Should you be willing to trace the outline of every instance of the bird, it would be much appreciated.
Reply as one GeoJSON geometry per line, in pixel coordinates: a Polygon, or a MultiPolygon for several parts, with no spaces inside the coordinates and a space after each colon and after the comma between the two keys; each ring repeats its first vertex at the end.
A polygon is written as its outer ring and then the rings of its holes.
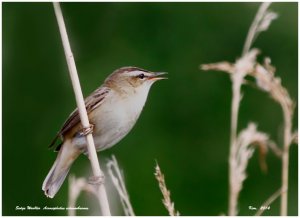
{"type": "MultiPolygon", "coordinates": [[[[107,77],[102,85],[89,95],[85,100],[85,105],[90,123],[92,128],[92,134],[97,152],[110,148],[116,144],[129,133],[137,121],[145,104],[150,89],[154,82],[167,78],[163,76],[166,72],[153,72],[136,67],[123,67],[116,70],[107,77]]],[[[47,197],[53,198],[59,190],[65,179],[73,163],[77,158],[82,153],[88,156],[88,152],[87,148],[86,139],[80,119],[78,109],[75,109],[64,123],[52,142],[49,147],[53,147],[59,138],[62,142],[55,149],[58,153],[57,157],[54,163],[46,177],[42,185],[42,189],[47,197]]]]}

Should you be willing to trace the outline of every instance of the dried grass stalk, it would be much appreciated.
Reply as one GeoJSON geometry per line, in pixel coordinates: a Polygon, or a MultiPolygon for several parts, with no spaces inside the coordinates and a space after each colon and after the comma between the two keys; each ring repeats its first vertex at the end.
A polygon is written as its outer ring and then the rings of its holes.
{"type": "Polygon", "coordinates": [[[76,180],[75,176],[71,175],[69,177],[69,187],[68,206],[69,210],[68,211],[68,216],[76,216],[76,210],[70,209],[72,208],[76,208],[76,203],[79,196],[82,191],[85,191],[94,195],[95,195],[96,198],[98,198],[98,195],[96,190],[94,186],[88,183],[85,178],[77,178],[76,180]]]}
{"type": "Polygon", "coordinates": [[[159,187],[162,193],[163,197],[162,201],[165,207],[168,211],[170,216],[180,216],[179,212],[177,211],[176,210],[173,202],[171,201],[170,192],[167,188],[165,181],[164,176],[161,171],[159,166],[158,163],[156,163],[155,172],[154,174],[159,184],[159,187]]]}
{"type": "MultiPolygon", "coordinates": [[[[250,49],[255,39],[260,32],[267,30],[273,20],[277,18],[277,14],[267,10],[270,5],[270,2],[266,2],[261,4],[261,5],[249,30],[243,50],[242,57],[233,64],[226,62],[221,62],[213,64],[206,64],[200,67],[204,70],[217,70],[224,71],[230,74],[232,82],[232,88],[233,92],[231,112],[231,136],[229,166],[229,182],[230,186],[229,203],[229,215],[236,215],[236,196],[234,196],[234,176],[235,172],[232,171],[235,169],[233,158],[237,155],[237,149],[236,136],[238,115],[239,105],[241,97],[241,86],[245,81],[245,76],[248,75],[255,78],[257,86],[262,90],[268,92],[275,101],[279,103],[283,111],[284,123],[284,138],[282,156],[282,185],[281,190],[287,190],[281,193],[281,204],[280,213],[283,217],[287,215],[288,174],[289,158],[289,145],[297,139],[293,133],[292,135],[292,119],[294,108],[294,103],[290,97],[288,91],[282,86],[280,78],[274,76],[275,68],[270,64],[271,60],[267,57],[263,65],[256,62],[256,57],[259,52],[257,49],[250,49]]],[[[276,151],[278,149],[272,149],[276,151]]],[[[282,152],[276,152],[277,154],[282,152]]]]}
{"type": "Polygon", "coordinates": [[[261,216],[264,212],[265,210],[261,208],[268,206],[269,206],[284,192],[286,192],[286,190],[282,190],[281,188],[278,190],[267,199],[262,205],[258,211],[255,215],[256,216],[261,216]]]}
{"type": "Polygon", "coordinates": [[[250,73],[256,80],[258,87],[265,91],[269,93],[273,99],[279,103],[281,107],[283,112],[284,122],[284,140],[283,144],[282,167],[282,189],[287,191],[281,193],[281,208],[280,212],[281,216],[287,216],[288,199],[288,180],[289,158],[289,147],[293,140],[292,125],[292,120],[295,104],[290,97],[288,91],[282,86],[280,78],[274,76],[275,71],[274,67],[270,65],[271,61],[268,57],[267,59],[266,57],[264,65],[257,64],[254,71],[250,73]]]}
{"type": "Polygon", "coordinates": [[[278,17],[279,16],[275,13],[267,10],[271,3],[272,2],[265,2],[263,3],[262,3],[250,27],[248,32],[246,40],[244,46],[242,56],[246,54],[250,49],[255,39],[256,39],[260,32],[266,31],[269,27],[272,21],[278,17]]]}
{"type": "Polygon", "coordinates": [[[250,71],[252,71],[256,60],[256,57],[259,52],[257,49],[253,49],[242,57],[237,60],[235,64],[232,64],[228,62],[223,62],[208,64],[201,65],[201,70],[213,70],[224,71],[230,74],[232,82],[232,93],[231,116],[230,144],[229,165],[229,202],[228,215],[232,216],[236,215],[237,211],[237,204],[238,194],[235,187],[235,171],[236,167],[234,164],[238,148],[236,141],[237,139],[237,134],[238,116],[241,97],[241,86],[244,84],[246,75],[250,71]]]}
{"type": "MultiPolygon", "coordinates": [[[[271,58],[265,58],[263,65],[256,61],[257,56],[259,53],[259,49],[253,49],[234,64],[228,62],[224,62],[202,65],[202,69],[207,70],[215,70],[224,71],[230,74],[233,82],[233,86],[232,127],[232,140],[231,144],[233,145],[232,156],[236,151],[236,147],[234,144],[236,125],[240,93],[235,93],[239,91],[242,83],[247,83],[244,76],[251,76],[256,80],[256,84],[258,88],[270,94],[270,96],[282,107],[284,122],[284,140],[282,152],[279,152],[278,149],[273,149],[277,154],[282,153],[282,190],[288,190],[288,176],[289,154],[289,145],[297,140],[297,134],[292,133],[292,120],[295,104],[285,87],[282,86],[281,79],[275,76],[275,67],[271,66],[271,58]]],[[[287,191],[282,193],[281,202],[281,215],[283,216],[287,215],[287,191]]]]}
{"type": "Polygon", "coordinates": [[[135,216],[135,214],[133,210],[133,208],[129,199],[129,197],[125,184],[124,179],[122,175],[117,161],[114,155],[112,155],[112,158],[107,162],[108,173],[111,178],[114,185],[120,197],[120,198],[124,212],[126,216],[135,216]]]}
{"type": "Polygon", "coordinates": [[[232,206],[235,208],[235,211],[231,211],[235,214],[237,214],[237,205],[239,194],[242,189],[243,183],[247,176],[246,171],[249,161],[253,154],[255,148],[258,148],[261,157],[260,162],[263,170],[266,170],[265,156],[268,150],[269,145],[275,143],[270,140],[268,135],[264,133],[257,131],[257,126],[253,123],[249,123],[247,128],[241,131],[237,138],[236,143],[236,151],[234,155],[230,160],[230,164],[232,168],[231,175],[232,179],[231,188],[231,194],[232,202],[237,203],[232,206]]]}
{"type": "Polygon", "coordinates": [[[230,74],[232,82],[232,88],[233,92],[231,113],[231,136],[229,166],[229,182],[230,186],[229,201],[229,215],[236,215],[236,196],[234,196],[234,186],[235,182],[233,181],[235,173],[233,171],[235,166],[233,159],[236,156],[238,147],[236,142],[238,113],[239,109],[239,105],[241,98],[241,86],[246,83],[245,77],[248,75],[255,78],[257,87],[264,91],[268,92],[275,101],[279,103],[283,111],[284,123],[284,140],[282,152],[277,149],[272,148],[278,154],[282,153],[282,185],[281,189],[286,191],[281,193],[281,206],[280,213],[283,217],[287,215],[288,174],[289,156],[289,145],[298,138],[292,132],[292,118],[295,105],[289,95],[288,91],[282,86],[280,78],[274,76],[275,68],[270,64],[271,62],[270,58],[266,58],[263,65],[257,63],[256,58],[259,53],[259,49],[250,49],[255,39],[260,32],[267,30],[273,20],[277,18],[277,14],[267,10],[271,2],[266,2],[261,4],[256,16],[249,30],[243,50],[242,57],[233,64],[225,61],[217,63],[200,65],[202,70],[215,70],[224,71],[230,74]]]}
{"type": "MultiPolygon", "coordinates": [[[[58,24],[63,45],[64,49],[70,76],[72,84],[79,113],[82,126],[85,128],[89,128],[90,126],[85,105],[77,71],[73,55],[69,41],[67,32],[59,2],[53,2],[54,9],[58,24]]],[[[100,167],[98,158],[95,147],[93,137],[91,132],[86,137],[88,152],[90,161],[94,176],[96,177],[100,177],[103,175],[100,167]]],[[[103,184],[95,184],[97,191],[98,195],[99,205],[101,209],[102,215],[109,216],[111,215],[107,195],[106,190],[103,184]]]]}

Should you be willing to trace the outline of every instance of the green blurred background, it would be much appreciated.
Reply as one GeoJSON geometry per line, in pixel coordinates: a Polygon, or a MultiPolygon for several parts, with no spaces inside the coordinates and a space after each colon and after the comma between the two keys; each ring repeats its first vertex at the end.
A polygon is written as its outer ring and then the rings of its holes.
{"type": "MultiPolygon", "coordinates": [[[[169,71],[169,80],[159,82],[153,86],[142,114],[134,128],[117,146],[98,155],[104,163],[114,153],[124,171],[126,183],[136,215],[168,215],[161,202],[162,197],[154,176],[155,159],[159,162],[176,207],[182,215],[219,215],[227,212],[228,200],[228,165],[231,92],[231,83],[227,74],[220,72],[204,72],[199,70],[200,64],[227,60],[233,62],[239,57],[249,27],[260,3],[62,3],[62,8],[85,97],[102,83],[113,70],[123,66],[136,66],[155,71],[169,71]]],[[[42,207],[67,206],[68,185],[66,181],[54,199],[46,198],[41,189],[42,183],[56,157],[55,153],[46,148],[69,114],[76,106],[56,20],[51,3],[2,3],[3,32],[2,50],[3,76],[3,199],[3,215],[66,215],[66,211],[15,211],[16,206],[37,206],[42,207]]],[[[273,22],[269,30],[260,35],[254,45],[262,50],[262,56],[270,56],[284,85],[294,100],[298,99],[297,92],[298,3],[273,3],[270,8],[279,14],[279,18],[273,22]]],[[[281,161],[271,152],[266,156],[269,169],[267,174],[262,173],[259,167],[258,156],[256,151],[247,169],[248,175],[239,199],[239,215],[253,215],[256,211],[249,211],[248,206],[258,207],[281,185],[281,161]]],[[[244,97],[240,108],[239,129],[245,128],[250,120],[258,123],[258,129],[268,133],[281,147],[283,122],[280,107],[265,93],[250,87],[243,87],[244,97]]],[[[290,149],[289,215],[298,215],[298,147],[294,145],[290,149]]],[[[87,194],[81,194],[77,206],[90,207],[90,211],[79,211],[78,215],[96,215],[100,213],[94,198],[87,194]]],[[[87,157],[81,156],[70,171],[77,176],[87,176],[92,175],[87,157]]],[[[115,193],[110,187],[108,191],[114,215],[122,215],[115,193]]],[[[279,215],[279,198],[264,215],[279,215]]],[[[294,118],[294,128],[297,128],[297,112],[294,118]]]]}

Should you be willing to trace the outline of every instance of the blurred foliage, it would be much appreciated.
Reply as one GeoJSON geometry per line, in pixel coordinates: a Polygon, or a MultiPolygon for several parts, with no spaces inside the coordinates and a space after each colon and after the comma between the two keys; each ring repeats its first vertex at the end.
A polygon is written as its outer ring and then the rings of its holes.
{"type": "MultiPolygon", "coordinates": [[[[104,161],[114,153],[124,171],[127,186],[136,215],[168,215],[161,202],[161,194],[154,176],[155,159],[159,162],[176,208],[183,215],[217,215],[227,212],[228,196],[228,161],[231,91],[231,84],[227,74],[218,72],[204,72],[199,70],[199,65],[224,60],[233,62],[241,53],[246,34],[260,3],[61,3],[84,94],[86,96],[103,82],[106,76],[121,66],[136,66],[155,71],[169,71],[169,80],[159,82],[153,86],[142,114],[133,130],[115,147],[100,154],[100,159],[104,161]]],[[[67,215],[66,211],[17,211],[15,206],[66,207],[68,186],[66,181],[54,199],[46,198],[41,189],[42,183],[56,157],[56,153],[48,150],[47,146],[69,114],[75,108],[75,102],[54,12],[51,3],[2,3],[3,67],[3,169],[2,173],[3,215],[67,215]]],[[[298,43],[297,3],[273,3],[270,8],[279,13],[279,18],[273,22],[269,30],[259,36],[254,45],[262,50],[262,56],[270,56],[284,85],[289,91],[293,99],[297,100],[298,43]]],[[[253,215],[255,211],[248,210],[249,206],[259,207],[281,185],[281,161],[270,152],[267,158],[269,170],[267,174],[260,172],[257,154],[250,161],[247,178],[239,200],[239,215],[253,215]]],[[[264,93],[250,87],[243,87],[244,96],[241,105],[239,129],[244,128],[250,120],[258,123],[258,129],[268,133],[281,147],[282,143],[282,116],[280,107],[264,93]]],[[[290,152],[289,215],[298,215],[298,147],[293,145],[290,152]]],[[[87,176],[92,175],[87,157],[81,156],[70,170],[77,176],[87,176]]],[[[96,199],[84,193],[77,204],[82,207],[89,207],[90,211],[79,211],[80,215],[99,215],[99,208],[91,202],[96,199]]],[[[264,215],[279,215],[279,198],[264,215]]],[[[118,207],[117,198],[109,194],[113,207],[118,207]]],[[[294,118],[294,128],[297,128],[297,112],[294,118]]]]}

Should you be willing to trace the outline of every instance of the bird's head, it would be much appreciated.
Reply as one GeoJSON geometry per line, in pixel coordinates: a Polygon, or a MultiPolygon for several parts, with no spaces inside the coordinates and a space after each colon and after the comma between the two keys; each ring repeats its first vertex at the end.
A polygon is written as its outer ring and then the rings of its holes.
{"type": "Polygon", "coordinates": [[[135,67],[124,67],[114,71],[106,80],[105,83],[108,86],[113,88],[114,87],[123,91],[134,91],[134,92],[141,89],[143,90],[147,90],[148,91],[153,83],[157,81],[162,79],[166,79],[166,77],[161,76],[167,73],[163,72],[153,72],[139,68],[135,67]]]}

